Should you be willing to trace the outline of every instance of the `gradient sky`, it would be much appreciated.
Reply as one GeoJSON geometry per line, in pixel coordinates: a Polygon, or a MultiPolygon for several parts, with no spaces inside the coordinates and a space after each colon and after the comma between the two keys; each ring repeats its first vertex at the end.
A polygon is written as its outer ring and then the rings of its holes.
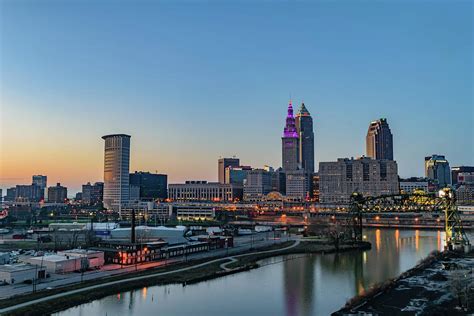
{"type": "Polygon", "coordinates": [[[103,134],[126,133],[132,135],[131,169],[167,173],[171,183],[188,179],[217,180],[217,159],[221,156],[237,155],[243,164],[259,167],[266,165],[281,166],[281,138],[290,93],[296,106],[303,100],[314,118],[317,161],[330,161],[340,157],[356,157],[365,153],[365,137],[369,121],[386,116],[394,135],[394,152],[401,176],[423,176],[423,156],[437,153],[446,155],[451,165],[474,165],[473,38],[473,5],[471,1],[339,1],[303,2],[238,1],[224,4],[214,1],[48,1],[0,0],[0,86],[1,92],[0,187],[5,188],[18,183],[30,183],[32,174],[48,174],[48,185],[60,182],[69,187],[72,194],[83,183],[103,180],[103,134]]]}

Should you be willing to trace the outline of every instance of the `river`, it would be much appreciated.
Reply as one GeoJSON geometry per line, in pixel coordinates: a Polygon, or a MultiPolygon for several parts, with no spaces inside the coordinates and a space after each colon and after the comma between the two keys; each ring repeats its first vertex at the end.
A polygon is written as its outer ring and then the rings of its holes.
{"type": "Polygon", "coordinates": [[[445,233],[440,231],[380,229],[365,229],[364,234],[365,238],[372,243],[372,249],[368,251],[356,251],[338,254],[323,254],[282,256],[261,260],[261,268],[187,286],[177,285],[154,286],[116,294],[85,304],[80,305],[55,314],[63,316],[128,315],[181,315],[185,316],[206,315],[260,315],[285,315],[289,316],[328,315],[343,306],[347,300],[375,284],[396,276],[412,267],[421,259],[427,256],[431,251],[443,248],[445,233]]]}

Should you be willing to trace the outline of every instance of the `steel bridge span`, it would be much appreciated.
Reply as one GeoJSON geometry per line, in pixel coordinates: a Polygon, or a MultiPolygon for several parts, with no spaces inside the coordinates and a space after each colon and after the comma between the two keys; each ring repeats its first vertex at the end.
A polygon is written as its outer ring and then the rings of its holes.
{"type": "Polygon", "coordinates": [[[362,241],[362,214],[365,212],[386,212],[396,210],[415,210],[424,212],[443,211],[445,215],[444,226],[446,234],[446,243],[445,248],[450,250],[463,248],[464,252],[470,250],[470,242],[463,228],[461,220],[456,203],[456,197],[454,191],[449,188],[446,188],[439,191],[439,195],[418,193],[408,194],[402,194],[386,195],[375,197],[365,197],[359,193],[353,193],[350,200],[350,212],[351,216],[349,220],[348,226],[350,230],[349,233],[354,240],[358,241],[362,241]]]}

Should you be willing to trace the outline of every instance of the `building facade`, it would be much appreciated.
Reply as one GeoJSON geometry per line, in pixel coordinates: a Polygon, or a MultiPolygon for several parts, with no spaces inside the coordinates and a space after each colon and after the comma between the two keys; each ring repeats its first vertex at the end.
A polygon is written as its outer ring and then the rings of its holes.
{"type": "Polygon", "coordinates": [[[284,129],[282,140],[282,167],[284,172],[298,170],[299,166],[299,142],[298,133],[296,128],[295,117],[294,118],[292,103],[290,102],[288,106],[287,112],[286,123],[284,129]]]}
{"type": "Polygon", "coordinates": [[[366,196],[376,196],[399,193],[399,185],[397,163],[392,160],[376,160],[366,157],[356,159],[341,158],[334,162],[321,162],[319,165],[319,196],[321,204],[341,204],[346,205],[350,202],[350,197],[354,192],[358,192],[366,196]]]}
{"type": "Polygon", "coordinates": [[[239,167],[240,163],[240,159],[233,157],[231,158],[220,158],[218,161],[218,182],[222,184],[223,184],[227,183],[226,179],[226,175],[225,171],[227,167],[239,167]]]}
{"type": "Polygon", "coordinates": [[[91,183],[87,183],[86,185],[82,185],[82,203],[85,204],[92,205],[97,204],[102,202],[103,198],[103,193],[104,183],[100,182],[97,182],[92,185],[91,183]]]}
{"type": "Polygon", "coordinates": [[[142,200],[163,200],[167,198],[167,175],[163,174],[153,174],[149,172],[136,172],[130,174],[130,185],[133,186],[139,187],[139,198],[142,200]]]}
{"type": "Polygon", "coordinates": [[[266,170],[262,169],[255,169],[248,172],[246,180],[244,186],[243,199],[246,201],[258,201],[262,199],[267,194],[272,191],[272,173],[266,170]]]}
{"type": "Polygon", "coordinates": [[[242,166],[236,167],[230,166],[226,168],[225,169],[225,183],[228,184],[236,184],[243,185],[248,173],[252,168],[248,166],[242,166]]]}
{"type": "Polygon", "coordinates": [[[459,166],[457,167],[452,167],[451,169],[451,173],[452,185],[455,186],[458,184],[458,177],[459,173],[474,173],[474,166],[459,166]]]}
{"type": "Polygon", "coordinates": [[[173,201],[227,201],[242,200],[243,190],[242,186],[233,184],[209,183],[206,181],[187,181],[183,184],[170,184],[168,187],[168,197],[173,201]]]}
{"type": "Polygon", "coordinates": [[[314,163],[315,159],[314,148],[314,138],[313,121],[311,116],[309,112],[303,102],[297,114],[295,123],[298,134],[299,142],[298,151],[299,149],[299,163],[302,169],[309,173],[314,173],[314,163]]]}
{"type": "Polygon", "coordinates": [[[366,156],[375,159],[380,159],[393,160],[393,137],[387,121],[385,118],[381,118],[381,119],[371,122],[369,126],[366,138],[366,156]]]}
{"type": "Polygon", "coordinates": [[[57,183],[56,186],[49,187],[48,190],[48,203],[65,203],[67,199],[67,188],[60,185],[60,183],[57,183]]]}
{"type": "Polygon", "coordinates": [[[303,170],[290,171],[286,172],[286,196],[293,198],[300,201],[303,201],[310,198],[311,177],[311,173],[309,173],[302,169],[303,170]]]}
{"type": "Polygon", "coordinates": [[[34,184],[40,187],[43,193],[42,198],[46,197],[45,196],[45,192],[47,188],[47,176],[39,175],[33,175],[32,178],[32,184],[34,184]]]}
{"type": "Polygon", "coordinates": [[[439,188],[443,188],[447,186],[451,185],[451,173],[449,163],[443,155],[439,155],[433,154],[435,155],[425,157],[425,175],[426,177],[435,181],[439,188]]]}
{"type": "Polygon", "coordinates": [[[430,192],[432,190],[430,184],[430,180],[427,178],[410,178],[406,179],[400,179],[399,183],[400,185],[400,191],[401,191],[408,194],[414,193],[416,191],[420,190],[426,193],[430,192]]]}
{"type": "MultiPolygon", "coordinates": [[[[17,185],[15,191],[15,198],[14,200],[18,202],[38,202],[44,199],[44,190],[39,186],[35,184],[31,184],[33,185],[17,185]]],[[[8,190],[7,193],[8,195],[8,190]]]]}
{"type": "Polygon", "coordinates": [[[123,203],[127,203],[129,199],[129,175],[130,153],[130,140],[131,136],[123,134],[113,134],[101,137],[105,140],[104,163],[104,185],[103,202],[105,208],[119,212],[123,203]]]}

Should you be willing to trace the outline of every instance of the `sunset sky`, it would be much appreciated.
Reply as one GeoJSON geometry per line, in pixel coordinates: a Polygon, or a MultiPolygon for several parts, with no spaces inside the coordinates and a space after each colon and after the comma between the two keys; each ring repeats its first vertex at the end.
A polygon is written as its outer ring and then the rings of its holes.
{"type": "Polygon", "coordinates": [[[318,162],[365,154],[365,137],[370,120],[387,117],[394,136],[394,153],[401,177],[422,176],[424,155],[445,154],[451,165],[474,165],[473,38],[473,4],[469,1],[349,1],[297,2],[235,1],[231,4],[222,4],[216,1],[21,1],[1,0],[0,8],[0,188],[30,183],[32,174],[48,175],[48,186],[60,181],[75,194],[83,183],[103,180],[103,134],[126,133],[131,135],[131,171],[138,170],[167,173],[171,183],[188,179],[217,180],[217,159],[221,156],[238,156],[243,164],[256,167],[281,165],[281,139],[288,100],[291,96],[296,109],[303,100],[314,118],[316,158],[318,162]]]}

